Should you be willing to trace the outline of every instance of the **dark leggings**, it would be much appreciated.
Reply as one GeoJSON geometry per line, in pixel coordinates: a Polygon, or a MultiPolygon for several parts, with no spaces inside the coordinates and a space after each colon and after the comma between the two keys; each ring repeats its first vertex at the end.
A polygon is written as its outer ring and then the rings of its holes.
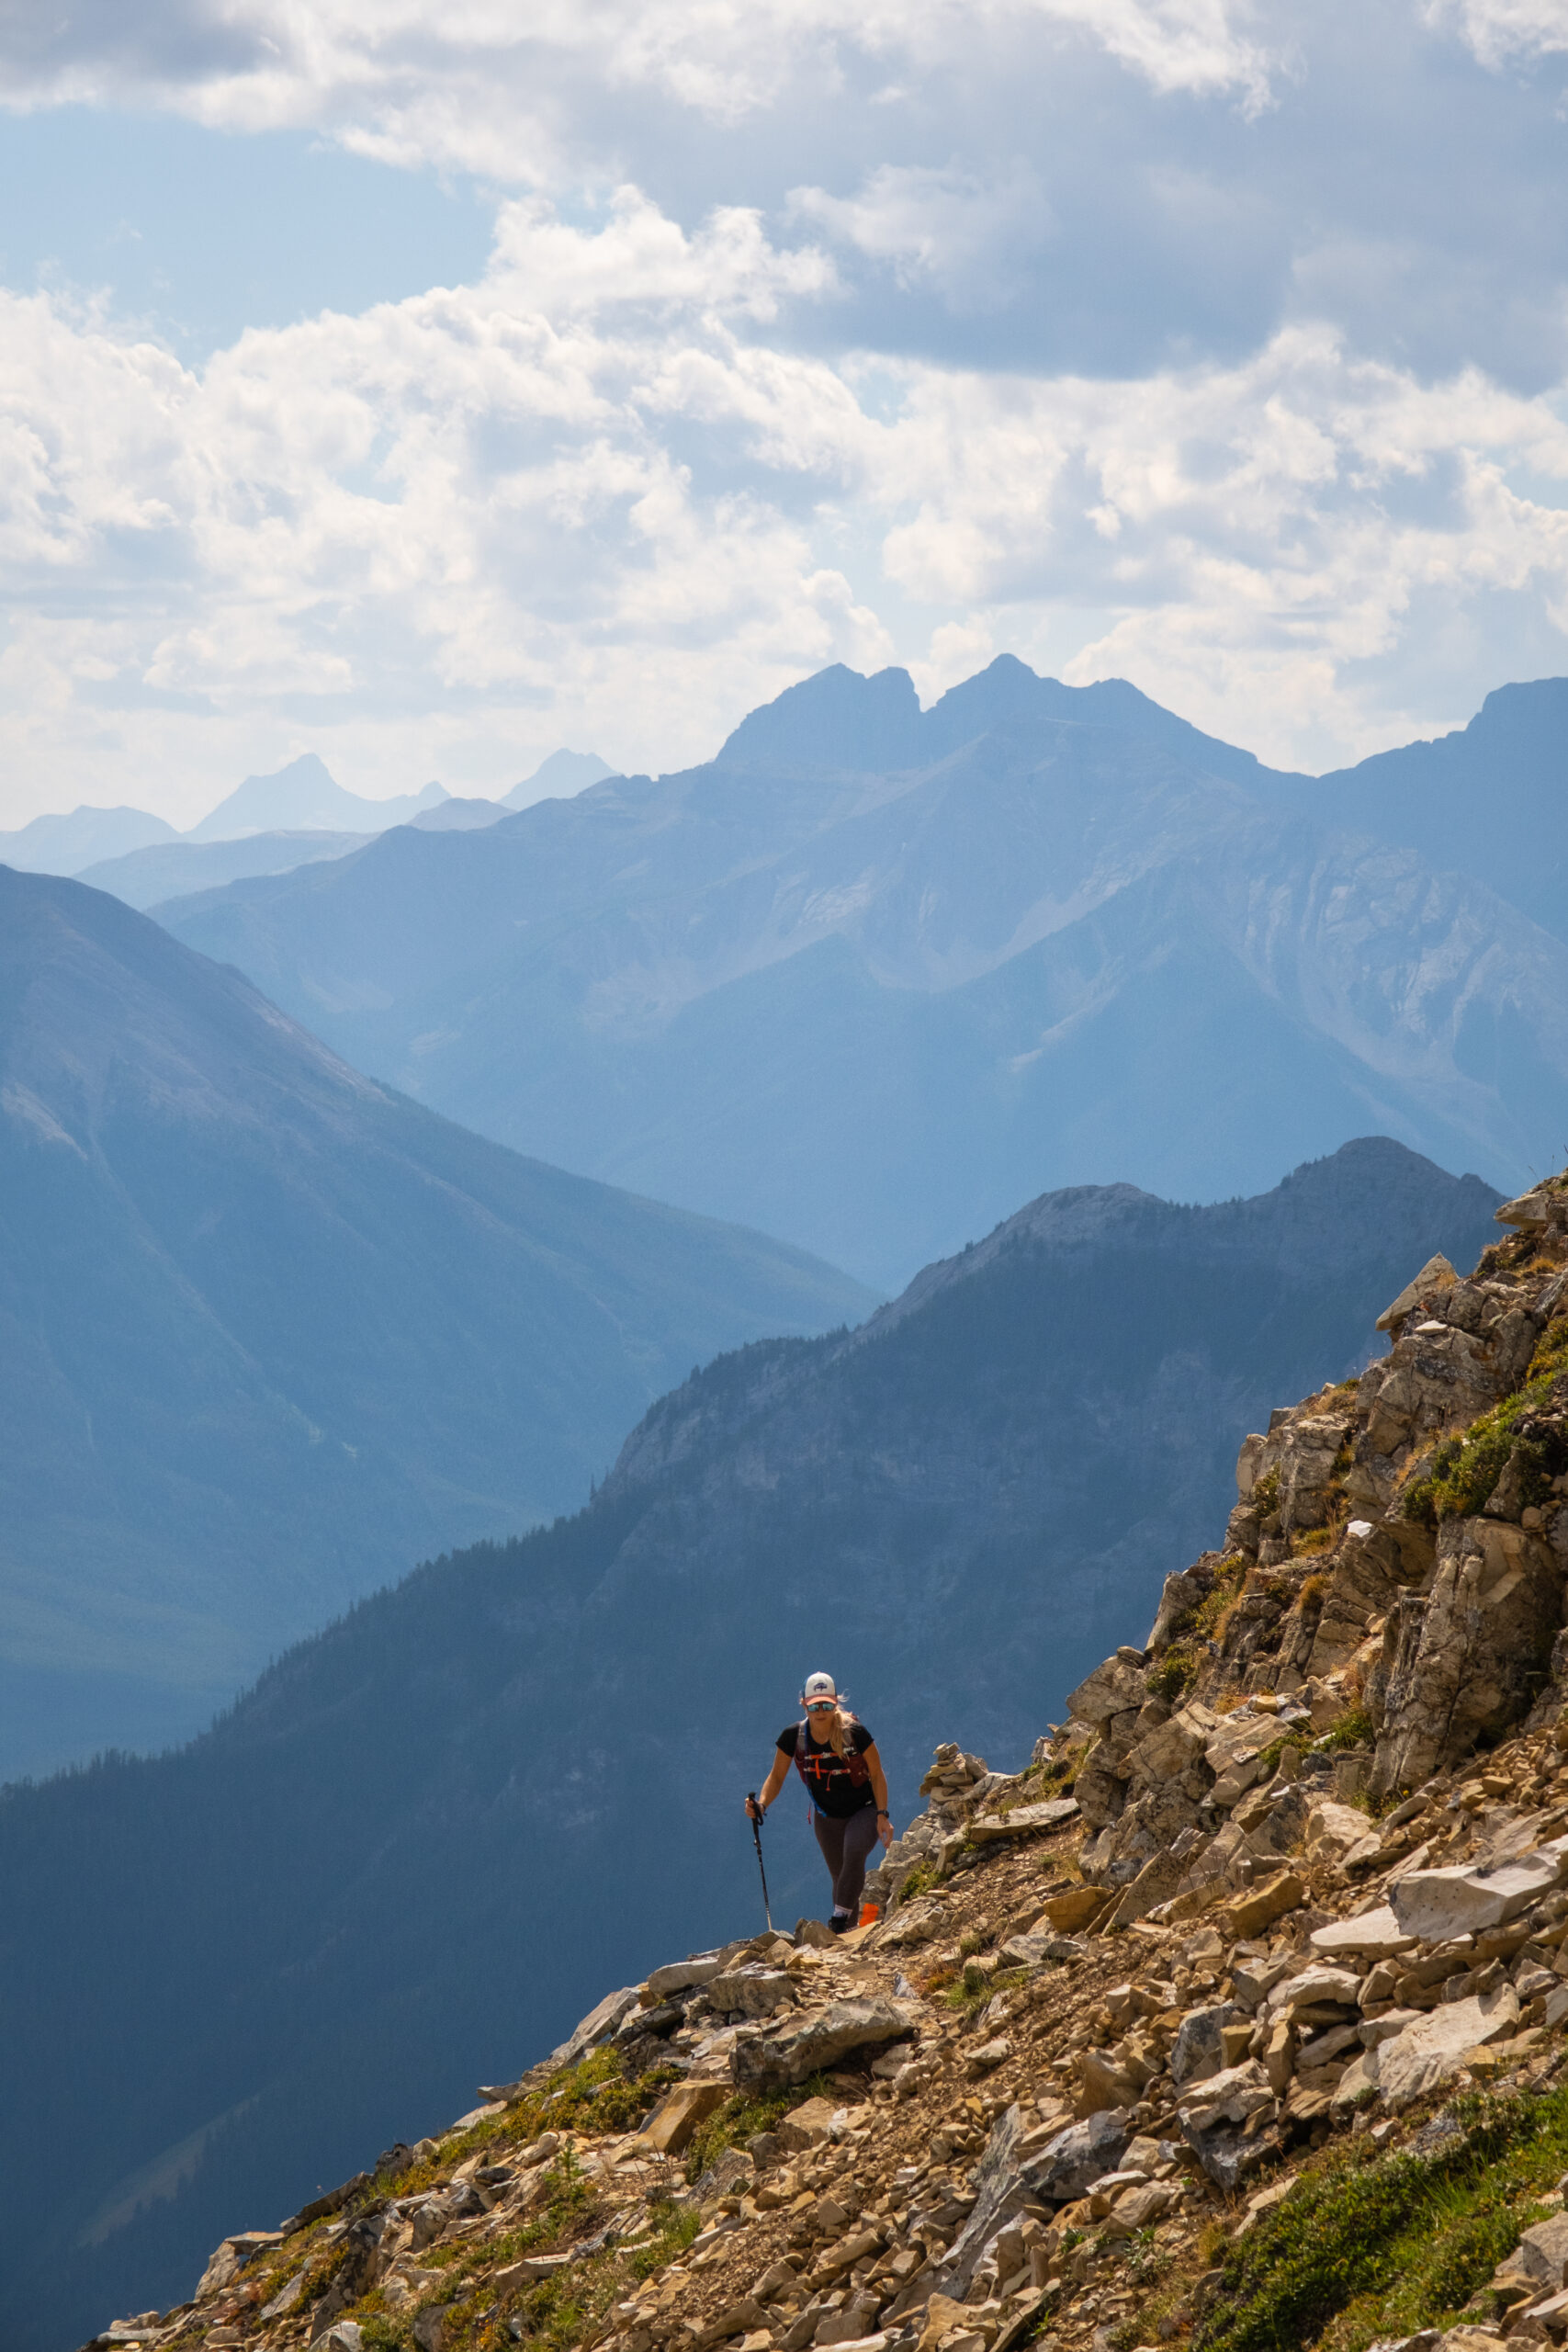
{"type": "Polygon", "coordinates": [[[828,1815],[813,1809],[813,1824],[817,1840],[830,1871],[835,1908],[856,1917],[866,1873],[867,1860],[877,1837],[878,1818],[874,1806],[868,1804],[844,1819],[828,1815]]]}

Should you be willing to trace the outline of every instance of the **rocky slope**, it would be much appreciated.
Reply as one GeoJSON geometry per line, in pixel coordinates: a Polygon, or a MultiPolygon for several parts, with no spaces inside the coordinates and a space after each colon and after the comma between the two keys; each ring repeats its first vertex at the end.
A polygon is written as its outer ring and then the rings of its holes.
{"type": "Polygon", "coordinates": [[[1000,2352],[1032,2342],[1103,2352],[1187,2341],[1199,2352],[1402,2344],[1416,2352],[1555,2342],[1568,2331],[1568,1179],[1499,1211],[1513,1231],[1466,1280],[1434,1258],[1386,1311],[1393,1351],[1363,1375],[1280,1412],[1243,1446],[1226,1544],[1167,1581],[1146,1645],[1122,1648],[1085,1679],[1019,1775],[944,1746],[921,1787],[929,1802],[875,1875],[881,1918],[836,1944],[816,1922],[673,1962],[601,2001],[564,2045],[437,2138],[398,2149],[282,2223],[225,2239],[187,2305],[114,2324],[95,2345],[441,2352],[518,2343],[621,2352],[805,2352],[807,2346],[1000,2352]]]}

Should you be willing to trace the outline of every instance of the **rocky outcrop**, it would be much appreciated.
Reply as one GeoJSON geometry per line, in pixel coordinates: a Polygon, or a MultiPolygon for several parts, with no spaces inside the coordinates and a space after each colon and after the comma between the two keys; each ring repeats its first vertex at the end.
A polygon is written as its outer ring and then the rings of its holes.
{"type": "MultiPolygon", "coordinates": [[[[884,1908],[876,1924],[836,1939],[812,1921],[670,1962],[595,2005],[567,2041],[438,2139],[398,2149],[277,2229],[225,2238],[187,2306],[120,2323],[97,2340],[174,2352],[461,2352],[535,2340],[618,2352],[1011,2352],[1046,2329],[1061,2352],[1100,2352],[1190,2335],[1196,2352],[1223,2342],[1214,2243],[1268,2241],[1271,2217],[1337,2135],[1364,2137],[1369,2165],[1472,2141],[1452,2092],[1483,2084],[1538,2098],[1568,2079],[1567,1449],[1559,1459],[1558,1340],[1568,1342],[1568,1194],[1550,1187],[1473,1278],[1430,1261],[1385,1314],[1394,1345],[1384,1365],[1281,1411],[1243,1447],[1227,1546],[1167,1579],[1148,1646],[1122,1648],[1082,1681],[1018,1773],[944,1744],[921,1786],[926,1804],[869,1883],[884,1908]]],[[[1493,2282],[1513,2341],[1544,2345],[1568,2336],[1568,2226],[1531,2218],[1493,2282]]],[[[1483,2352],[1482,2332],[1466,2325],[1400,2339],[1427,2352],[1483,2352]]]]}

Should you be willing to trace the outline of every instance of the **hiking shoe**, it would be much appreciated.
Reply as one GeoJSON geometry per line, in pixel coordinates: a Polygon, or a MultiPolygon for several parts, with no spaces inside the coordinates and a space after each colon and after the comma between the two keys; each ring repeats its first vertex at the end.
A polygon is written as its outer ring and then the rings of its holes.
{"type": "Polygon", "coordinates": [[[836,1911],[831,1915],[828,1924],[831,1931],[836,1935],[840,1935],[849,1930],[852,1924],[852,1917],[848,1914],[841,1914],[836,1911]]]}

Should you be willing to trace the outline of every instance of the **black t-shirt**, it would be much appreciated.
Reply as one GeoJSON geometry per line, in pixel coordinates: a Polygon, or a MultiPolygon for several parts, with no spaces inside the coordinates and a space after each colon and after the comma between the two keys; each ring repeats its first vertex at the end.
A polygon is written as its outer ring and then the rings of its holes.
{"type": "MultiPolygon", "coordinates": [[[[858,1782],[852,1777],[847,1758],[841,1759],[829,1742],[818,1746],[807,1731],[804,1770],[817,1810],[832,1817],[846,1818],[876,1803],[869,1774],[858,1782]]],[[[847,1748],[859,1758],[874,1744],[874,1736],[864,1725],[857,1723],[849,1730],[847,1748]]],[[[777,1750],[794,1760],[802,1726],[793,1723],[781,1733],[776,1743],[777,1750]]]]}

